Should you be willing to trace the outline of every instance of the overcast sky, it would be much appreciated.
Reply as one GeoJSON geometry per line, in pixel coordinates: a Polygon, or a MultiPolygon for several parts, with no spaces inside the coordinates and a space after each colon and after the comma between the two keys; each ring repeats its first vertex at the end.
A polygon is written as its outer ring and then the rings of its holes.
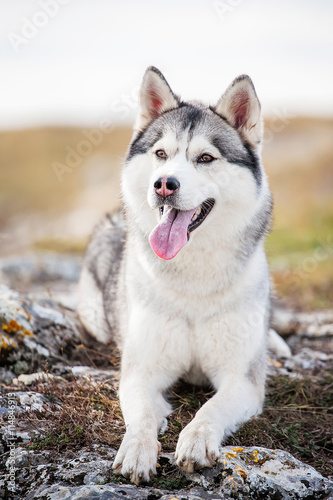
{"type": "Polygon", "coordinates": [[[99,125],[104,121],[132,120],[136,109],[136,95],[145,67],[155,65],[164,73],[174,91],[186,99],[196,98],[214,104],[234,77],[243,73],[249,74],[254,82],[265,114],[302,114],[333,116],[333,1],[329,0],[145,0],[0,0],[0,128],[33,126],[43,124],[99,125]]]}

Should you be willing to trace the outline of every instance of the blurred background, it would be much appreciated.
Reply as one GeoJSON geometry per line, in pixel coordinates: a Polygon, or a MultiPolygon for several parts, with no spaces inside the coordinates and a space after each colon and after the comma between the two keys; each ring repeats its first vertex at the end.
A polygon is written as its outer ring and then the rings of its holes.
{"type": "Polygon", "coordinates": [[[137,108],[138,89],[146,66],[155,65],[163,72],[174,91],[186,99],[197,98],[214,105],[232,80],[241,73],[248,73],[254,82],[265,117],[263,156],[275,202],[274,228],[267,242],[267,251],[278,297],[289,306],[304,310],[331,306],[333,301],[333,3],[329,0],[280,0],[214,0],[170,1],[58,0],[0,0],[0,54],[1,68],[0,91],[0,251],[3,258],[35,252],[62,252],[82,255],[93,226],[104,212],[119,207],[119,178],[137,108]]]}

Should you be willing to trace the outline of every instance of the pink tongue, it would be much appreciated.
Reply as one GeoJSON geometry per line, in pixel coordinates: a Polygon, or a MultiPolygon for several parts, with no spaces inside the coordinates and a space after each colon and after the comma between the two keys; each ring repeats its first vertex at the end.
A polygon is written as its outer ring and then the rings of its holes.
{"type": "Polygon", "coordinates": [[[159,224],[154,228],[149,237],[150,244],[154,252],[161,258],[165,260],[172,260],[188,241],[188,227],[195,212],[196,212],[197,208],[187,211],[178,211],[173,208],[171,209],[166,209],[169,211],[163,215],[159,224]]]}

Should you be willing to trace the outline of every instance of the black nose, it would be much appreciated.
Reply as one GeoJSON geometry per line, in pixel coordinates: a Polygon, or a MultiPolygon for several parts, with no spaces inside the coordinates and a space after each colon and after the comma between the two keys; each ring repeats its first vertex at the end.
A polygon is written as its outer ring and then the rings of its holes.
{"type": "Polygon", "coordinates": [[[176,190],[180,188],[180,184],[178,180],[176,178],[168,177],[170,178],[162,177],[164,178],[160,178],[154,183],[154,187],[155,189],[157,194],[165,198],[172,195],[176,190]]]}

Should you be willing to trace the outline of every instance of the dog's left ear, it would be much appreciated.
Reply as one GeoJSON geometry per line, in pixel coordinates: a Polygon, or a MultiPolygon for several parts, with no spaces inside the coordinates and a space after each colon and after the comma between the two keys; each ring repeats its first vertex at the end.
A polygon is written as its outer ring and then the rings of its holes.
{"type": "Polygon", "coordinates": [[[261,106],[256,94],[254,86],[250,77],[246,75],[242,75],[235,79],[227,89],[218,102],[217,106],[214,108],[217,113],[227,120],[230,125],[239,131],[245,141],[255,148],[260,142],[262,134],[261,106]]]}
{"type": "Polygon", "coordinates": [[[179,103],[179,99],[172,91],[166,80],[160,71],[152,66],[146,70],[140,90],[140,107],[138,116],[135,125],[135,130],[138,131],[143,130],[151,122],[166,111],[178,107],[179,103]]]}

